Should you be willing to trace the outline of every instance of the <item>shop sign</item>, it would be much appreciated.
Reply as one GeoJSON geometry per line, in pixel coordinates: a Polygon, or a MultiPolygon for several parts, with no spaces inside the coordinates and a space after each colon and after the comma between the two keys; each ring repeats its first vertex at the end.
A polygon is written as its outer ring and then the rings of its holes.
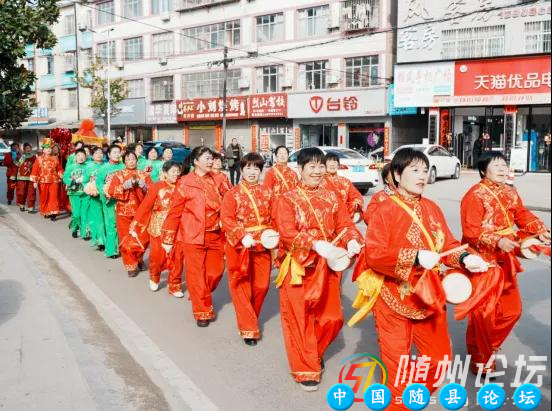
{"type": "Polygon", "coordinates": [[[388,111],[391,116],[406,115],[417,115],[417,107],[395,107],[395,97],[394,84],[391,84],[389,88],[389,106],[388,111]]]}
{"type": "Polygon", "coordinates": [[[417,107],[429,107],[434,105],[435,96],[452,96],[454,89],[454,62],[438,62],[440,63],[396,65],[394,72],[395,83],[394,86],[394,107],[400,108],[417,107]]]}
{"type": "Polygon", "coordinates": [[[292,94],[289,95],[289,116],[295,118],[314,118],[337,117],[359,117],[385,115],[387,110],[386,105],[386,88],[377,88],[379,89],[355,90],[339,92],[327,92],[292,94]]]}
{"type": "Polygon", "coordinates": [[[146,124],[176,124],[176,106],[172,103],[158,103],[156,104],[149,104],[146,113],[146,124]]]}
{"type": "MultiPolygon", "coordinates": [[[[176,102],[176,113],[175,117],[179,122],[188,121],[223,120],[224,103],[222,98],[201,98],[203,99],[180,100],[176,102]]],[[[227,119],[248,119],[248,100],[247,96],[236,96],[227,98],[226,107],[226,115],[227,119]]]]}
{"type": "Polygon", "coordinates": [[[32,110],[32,113],[28,120],[28,125],[30,126],[41,125],[47,125],[48,123],[48,108],[46,107],[37,107],[32,110]]]}
{"type": "Polygon", "coordinates": [[[288,98],[286,93],[278,93],[274,94],[266,94],[250,96],[249,99],[249,110],[250,118],[287,118],[288,114],[288,98]]]}
{"type": "Polygon", "coordinates": [[[275,127],[261,127],[260,129],[261,133],[272,135],[284,135],[290,134],[294,133],[292,127],[282,126],[277,126],[275,127]]]}

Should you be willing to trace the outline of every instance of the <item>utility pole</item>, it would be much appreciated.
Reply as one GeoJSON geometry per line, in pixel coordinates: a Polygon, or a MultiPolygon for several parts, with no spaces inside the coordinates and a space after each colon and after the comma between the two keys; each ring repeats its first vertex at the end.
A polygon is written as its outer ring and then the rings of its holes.
{"type": "MultiPolygon", "coordinates": [[[[227,116],[227,84],[228,68],[230,60],[228,58],[228,48],[226,45],[224,48],[223,66],[224,68],[223,91],[223,108],[222,131],[222,150],[226,150],[226,138],[227,116]]],[[[226,155],[229,153],[225,153],[226,155]]]]}
{"type": "MultiPolygon", "coordinates": [[[[75,63],[76,77],[79,78],[79,56],[78,33],[78,29],[77,6],[77,1],[73,2],[74,8],[74,17],[75,49],[75,63]]],[[[80,121],[80,88],[78,80],[76,85],[77,107],[77,120],[80,121]]]]}

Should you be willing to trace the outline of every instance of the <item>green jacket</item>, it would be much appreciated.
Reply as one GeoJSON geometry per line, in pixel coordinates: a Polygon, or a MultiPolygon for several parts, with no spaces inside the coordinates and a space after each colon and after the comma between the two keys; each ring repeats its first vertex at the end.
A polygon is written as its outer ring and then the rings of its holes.
{"type": "Polygon", "coordinates": [[[63,183],[67,186],[67,195],[82,195],[84,192],[83,177],[86,166],[84,163],[80,164],[74,163],[67,166],[64,173],[63,178],[63,183]]]}
{"type": "Polygon", "coordinates": [[[124,163],[120,162],[116,164],[109,162],[102,165],[97,174],[96,182],[97,188],[99,192],[102,199],[105,200],[105,195],[103,190],[105,185],[106,179],[109,175],[125,168],[124,163]]]}

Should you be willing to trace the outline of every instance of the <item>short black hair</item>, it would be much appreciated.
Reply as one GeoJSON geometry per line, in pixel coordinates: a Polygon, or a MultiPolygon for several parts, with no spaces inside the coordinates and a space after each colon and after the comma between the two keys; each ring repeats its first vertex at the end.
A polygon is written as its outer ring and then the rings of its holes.
{"type": "Polygon", "coordinates": [[[282,145],[278,146],[274,149],[274,154],[277,155],[278,151],[281,149],[285,149],[288,155],[289,155],[289,150],[286,146],[282,145]]]}
{"type": "Polygon", "coordinates": [[[390,171],[391,167],[391,163],[388,163],[384,165],[381,171],[382,181],[384,185],[388,186],[389,184],[390,171]]]}
{"type": "Polygon", "coordinates": [[[178,162],[170,160],[171,161],[166,161],[163,165],[162,170],[163,172],[168,173],[170,169],[174,167],[178,167],[180,173],[182,172],[182,168],[180,164],[178,162]]]}
{"type": "Polygon", "coordinates": [[[24,142],[23,148],[28,147],[32,148],[32,145],[30,143],[26,142],[25,144],[24,142]]]}
{"type": "Polygon", "coordinates": [[[191,152],[184,160],[183,165],[183,174],[186,175],[190,172],[191,168],[194,164],[194,161],[200,158],[203,154],[208,153],[213,154],[213,150],[206,146],[196,146],[191,152]]]}
{"type": "Polygon", "coordinates": [[[395,178],[395,174],[402,175],[403,172],[410,164],[420,162],[424,164],[428,169],[430,165],[429,160],[425,154],[421,151],[415,150],[409,147],[398,150],[394,156],[390,164],[390,172],[392,176],[394,184],[399,185],[395,178]]]}
{"type": "Polygon", "coordinates": [[[121,151],[122,150],[120,146],[116,144],[113,144],[109,146],[107,152],[109,154],[111,154],[112,150],[117,149],[121,151]]]}
{"type": "Polygon", "coordinates": [[[123,159],[123,163],[125,163],[127,158],[130,156],[134,156],[137,161],[138,159],[136,153],[133,151],[127,151],[123,154],[122,161],[123,159]]]}
{"type": "Polygon", "coordinates": [[[9,146],[12,148],[17,147],[15,148],[19,148],[19,144],[14,142],[15,143],[13,143],[9,146]]]}
{"type": "Polygon", "coordinates": [[[87,154],[85,150],[83,149],[85,148],[80,148],[76,150],[75,149],[74,155],[75,153],[75,158],[77,154],[81,153],[85,155],[86,157],[87,155],[87,154]]]}
{"type": "Polygon", "coordinates": [[[326,162],[329,161],[335,161],[339,163],[340,163],[340,160],[338,155],[334,152],[327,152],[325,156],[326,162]]]}
{"type": "Polygon", "coordinates": [[[305,148],[300,151],[297,160],[298,165],[302,168],[310,162],[318,162],[324,164],[326,160],[323,151],[315,147],[305,148]]]}
{"type": "Polygon", "coordinates": [[[157,154],[159,157],[159,153],[158,153],[156,148],[155,147],[151,147],[147,150],[146,155],[146,159],[150,158],[149,157],[149,154],[153,149],[157,154]]]}
{"type": "Polygon", "coordinates": [[[243,170],[246,166],[251,165],[258,168],[262,171],[264,166],[264,159],[259,153],[255,152],[250,152],[243,157],[240,162],[240,169],[243,170]]]}
{"type": "Polygon", "coordinates": [[[493,151],[485,152],[478,160],[478,165],[477,163],[479,173],[481,178],[484,178],[489,165],[492,161],[501,159],[508,163],[506,158],[501,152],[493,151]]]}
{"type": "Polygon", "coordinates": [[[94,155],[97,151],[101,151],[103,155],[103,147],[97,146],[93,146],[91,150],[91,154],[94,155]]]}
{"type": "Polygon", "coordinates": [[[222,160],[222,155],[219,153],[215,151],[212,153],[213,159],[214,160],[222,160]]]}
{"type": "Polygon", "coordinates": [[[127,152],[131,151],[134,152],[136,148],[137,144],[135,143],[131,143],[127,145],[126,150],[127,152]]]}

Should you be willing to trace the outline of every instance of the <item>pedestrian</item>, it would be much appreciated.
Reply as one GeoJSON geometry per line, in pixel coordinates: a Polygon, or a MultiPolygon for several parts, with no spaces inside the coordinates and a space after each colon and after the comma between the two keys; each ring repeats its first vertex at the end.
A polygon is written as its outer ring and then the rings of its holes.
{"type": "Polygon", "coordinates": [[[272,190],[275,198],[277,199],[286,192],[294,189],[299,183],[299,179],[297,173],[288,166],[289,151],[287,147],[283,146],[278,146],[274,152],[276,159],[276,164],[266,172],[263,184],[264,185],[272,190]]]}
{"type": "MultiPolygon", "coordinates": [[[[182,272],[184,258],[186,262],[186,282],[192,305],[192,311],[198,327],[207,327],[216,316],[212,300],[212,294],[217,287],[222,277],[224,269],[223,236],[220,223],[220,212],[222,200],[221,187],[217,183],[212,174],[213,154],[209,147],[199,146],[194,148],[184,163],[184,175],[179,181],[172,196],[169,212],[163,226],[162,232],[164,249],[170,253],[172,249],[173,257],[171,270],[182,272]],[[191,164],[194,169],[190,172],[191,164]]],[[[172,294],[178,297],[184,296],[181,292],[172,294]]]]}
{"type": "Polygon", "coordinates": [[[525,207],[516,189],[506,183],[509,171],[505,156],[498,152],[490,152],[480,157],[478,165],[479,173],[482,179],[467,192],[461,203],[461,215],[463,239],[481,254],[484,259],[495,265],[489,273],[472,275],[471,280],[474,285],[474,297],[464,311],[465,315],[469,310],[466,340],[468,353],[472,358],[471,369],[476,375],[481,368],[483,373],[494,372],[496,368],[494,362],[490,362],[491,356],[499,350],[521,316],[522,304],[516,275],[523,270],[516,255],[520,247],[520,242],[525,236],[536,235],[542,242],[550,243],[550,232],[541,220],[525,207]],[[514,231],[514,226],[518,227],[519,231],[514,231]]]}
{"type": "Polygon", "coordinates": [[[478,166],[479,158],[482,154],[483,152],[483,138],[481,135],[474,143],[472,153],[473,154],[472,158],[473,162],[472,166],[473,168],[477,168],[478,166]]]}
{"type": "Polygon", "coordinates": [[[23,153],[18,162],[17,182],[16,195],[17,204],[22,212],[26,211],[30,213],[35,213],[36,191],[30,178],[33,165],[36,160],[36,155],[32,154],[32,145],[26,142],[23,147],[23,153]]]}
{"type": "Polygon", "coordinates": [[[159,156],[156,147],[150,147],[146,153],[146,159],[143,170],[148,173],[153,182],[159,181],[161,170],[163,166],[163,161],[159,160],[159,156]]]}
{"type": "Polygon", "coordinates": [[[104,155],[102,147],[94,147],[91,152],[92,154],[92,161],[86,166],[83,178],[84,191],[87,197],[88,206],[87,219],[87,226],[89,227],[91,238],[91,247],[95,247],[100,251],[104,251],[106,238],[104,219],[101,198],[96,182],[101,169],[104,165],[104,155]]]}
{"type": "MultiPolygon", "coordinates": [[[[454,250],[461,245],[453,236],[447,225],[442,212],[437,205],[423,196],[429,173],[429,160],[423,153],[408,148],[398,151],[390,164],[390,174],[397,189],[376,207],[370,220],[370,227],[366,233],[366,244],[365,262],[382,280],[376,292],[377,299],[373,308],[381,360],[387,366],[388,381],[396,381],[401,359],[410,357],[412,343],[416,346],[418,357],[427,356],[428,371],[425,378],[412,381],[424,384],[431,393],[437,389],[435,385],[439,378],[438,367],[445,358],[450,359],[452,354],[445,309],[445,295],[439,280],[441,253],[447,251],[452,252],[441,260],[447,266],[462,269],[469,266],[472,271],[485,271],[488,267],[481,257],[469,251],[454,250]]],[[[389,386],[392,398],[400,397],[409,381],[389,386]]],[[[407,408],[392,403],[389,409],[396,410],[407,408]]]]}
{"type": "Polygon", "coordinates": [[[215,152],[213,152],[213,175],[218,184],[222,187],[222,195],[232,188],[232,184],[231,184],[227,174],[224,173],[222,163],[222,154],[215,152]]]}
{"type": "MultiPolygon", "coordinates": [[[[119,244],[124,241],[129,233],[129,228],[133,218],[139,206],[145,197],[148,187],[152,182],[150,177],[145,171],[137,169],[138,159],[134,151],[127,151],[122,157],[125,168],[114,173],[111,178],[106,184],[104,188],[107,197],[116,200],[116,225],[119,244]]],[[[136,277],[144,267],[142,259],[143,253],[137,258],[133,255],[120,253],[129,277],[136,277]]]]}
{"type": "Polygon", "coordinates": [[[39,204],[40,213],[45,217],[55,221],[58,214],[60,214],[60,185],[63,172],[59,157],[53,154],[53,140],[49,138],[45,138],[42,143],[42,153],[33,164],[30,178],[33,183],[34,189],[38,188],[39,204]]]}
{"type": "Polygon", "coordinates": [[[322,181],[322,187],[334,192],[338,198],[345,206],[348,213],[351,218],[357,213],[361,212],[364,204],[363,196],[354,186],[350,180],[337,174],[340,164],[340,160],[337,154],[330,152],[326,154],[326,173],[322,181]]]}
{"type": "Polygon", "coordinates": [[[6,166],[7,198],[7,204],[11,205],[13,201],[15,196],[15,192],[17,184],[18,162],[21,157],[20,148],[18,143],[12,143],[10,147],[10,152],[5,154],[4,161],[4,166],[6,166]]]}
{"type": "Polygon", "coordinates": [[[292,376],[305,392],[317,390],[324,367],[323,357],[328,347],[338,335],[343,323],[343,317],[340,298],[341,273],[335,272],[328,267],[326,259],[336,252],[336,245],[345,246],[350,256],[358,254],[361,250],[362,238],[334,193],[320,186],[325,172],[325,156],[319,148],[308,148],[301,150],[298,159],[298,165],[301,176],[301,183],[295,188],[282,195],[276,204],[273,214],[276,228],[280,235],[280,243],[277,264],[279,273],[275,283],[280,289],[280,310],[285,345],[292,376]]]}
{"type": "Polygon", "coordinates": [[[263,169],[264,161],[263,157],[257,153],[248,153],[242,158],[240,166],[242,178],[239,184],[226,193],[223,200],[221,211],[221,222],[226,235],[225,251],[230,292],[236,315],[239,333],[247,345],[254,346],[261,337],[259,325],[259,317],[264,300],[269,288],[272,261],[271,250],[264,248],[260,241],[262,232],[272,228],[271,214],[272,210],[272,193],[270,189],[259,184],[259,179],[263,169]]]}
{"type": "Polygon", "coordinates": [[[71,229],[73,238],[78,238],[80,231],[80,236],[89,238],[89,234],[86,231],[88,225],[84,199],[85,197],[83,179],[86,167],[86,151],[82,148],[75,150],[73,162],[68,164],[63,175],[63,179],[71,206],[71,229]]]}
{"type": "Polygon", "coordinates": [[[232,185],[238,184],[240,179],[240,162],[243,155],[242,149],[239,143],[237,138],[233,138],[230,145],[229,144],[226,150],[226,156],[228,164],[230,175],[230,181],[232,185]]]}
{"type": "Polygon", "coordinates": [[[124,164],[120,162],[121,154],[121,148],[117,145],[111,145],[108,149],[108,162],[103,165],[98,171],[96,181],[97,188],[102,203],[102,207],[106,237],[105,242],[105,255],[109,258],[118,258],[119,254],[119,245],[117,233],[116,218],[116,200],[110,198],[106,196],[106,185],[111,179],[114,173],[124,168],[124,164]]]}
{"type": "MultiPolygon", "coordinates": [[[[178,163],[171,161],[164,162],[162,173],[164,178],[150,186],[144,199],[138,208],[129,229],[129,234],[121,245],[121,253],[124,260],[132,260],[138,262],[149,244],[150,249],[149,260],[149,271],[150,275],[149,286],[152,291],[158,291],[161,273],[168,267],[168,255],[162,247],[161,229],[169,210],[170,200],[177,181],[181,173],[181,168],[178,163]]],[[[169,293],[182,292],[182,272],[171,271],[167,280],[169,293]]]]}

